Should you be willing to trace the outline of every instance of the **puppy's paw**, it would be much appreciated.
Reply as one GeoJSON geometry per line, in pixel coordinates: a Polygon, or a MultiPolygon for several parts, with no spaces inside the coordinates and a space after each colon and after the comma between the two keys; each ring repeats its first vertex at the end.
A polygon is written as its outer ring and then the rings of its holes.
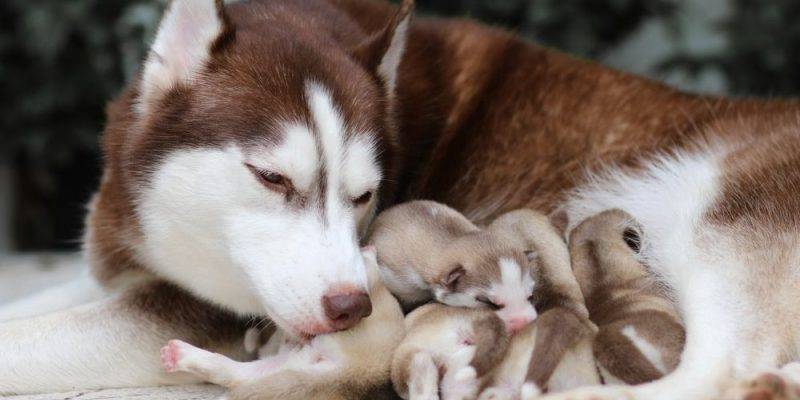
{"type": "Polygon", "coordinates": [[[523,384],[521,388],[521,397],[520,395],[521,400],[532,400],[537,398],[541,396],[542,392],[540,388],[535,384],[531,382],[526,382],[528,383],[523,384]]]}
{"type": "Polygon", "coordinates": [[[478,400],[515,400],[515,395],[514,391],[509,388],[505,387],[496,386],[488,388],[482,392],[478,398],[478,400]]]}
{"type": "Polygon", "coordinates": [[[182,363],[185,354],[185,350],[189,348],[193,348],[193,346],[179,340],[170,340],[167,345],[161,348],[160,353],[162,366],[164,367],[165,371],[170,373],[184,371],[182,363]]]}
{"type": "Polygon", "coordinates": [[[722,400],[800,400],[800,374],[795,375],[793,369],[800,369],[795,364],[791,364],[782,370],[761,373],[752,378],[739,382],[726,392],[722,400]]]}
{"type": "Polygon", "coordinates": [[[441,391],[443,400],[470,400],[477,398],[479,387],[479,383],[476,370],[470,366],[446,372],[441,384],[441,391]]]}

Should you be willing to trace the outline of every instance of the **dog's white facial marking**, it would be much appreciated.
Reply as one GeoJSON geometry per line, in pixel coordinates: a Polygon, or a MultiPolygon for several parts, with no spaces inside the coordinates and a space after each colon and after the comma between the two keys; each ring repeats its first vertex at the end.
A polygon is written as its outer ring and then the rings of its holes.
{"type": "Polygon", "coordinates": [[[528,268],[522,268],[515,260],[508,258],[501,258],[498,262],[501,280],[493,285],[488,292],[491,300],[502,308],[497,311],[497,315],[506,323],[507,328],[513,331],[517,331],[536,319],[537,315],[535,308],[529,299],[534,289],[534,281],[528,268]]]}
{"type": "Polygon", "coordinates": [[[225,148],[202,148],[176,151],[165,159],[153,174],[148,187],[140,194],[137,208],[145,238],[141,256],[160,273],[201,296],[243,314],[268,315],[282,328],[295,335],[319,334],[330,330],[321,302],[323,296],[335,287],[367,292],[367,276],[358,243],[357,227],[373,213],[374,202],[356,205],[352,197],[377,190],[381,176],[372,139],[367,134],[346,132],[346,125],[326,89],[318,85],[308,85],[308,100],[314,126],[291,123],[283,125],[280,140],[271,140],[262,145],[231,145],[225,148]],[[287,194],[264,187],[246,165],[280,174],[292,183],[294,196],[304,201],[290,201],[287,194]]]}

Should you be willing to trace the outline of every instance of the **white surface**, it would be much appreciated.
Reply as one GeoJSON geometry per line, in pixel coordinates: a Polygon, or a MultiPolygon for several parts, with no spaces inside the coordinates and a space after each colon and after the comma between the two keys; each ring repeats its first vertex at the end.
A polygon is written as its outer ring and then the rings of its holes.
{"type": "Polygon", "coordinates": [[[0,399],[17,400],[96,400],[119,399],[152,400],[205,400],[218,399],[224,391],[220,388],[208,385],[193,386],[152,388],[122,389],[107,390],[92,392],[75,392],[55,394],[24,396],[0,397],[0,399]]]}
{"type": "MultiPolygon", "coordinates": [[[[76,254],[32,254],[30,255],[0,255],[0,305],[7,302],[54,285],[68,281],[76,277],[83,269],[85,265],[80,256],[76,254]]],[[[208,385],[193,386],[150,388],[120,389],[97,391],[87,391],[51,394],[4,397],[0,396],[0,399],[27,400],[95,400],[118,399],[153,400],[197,400],[218,399],[223,392],[221,388],[208,385]]]]}

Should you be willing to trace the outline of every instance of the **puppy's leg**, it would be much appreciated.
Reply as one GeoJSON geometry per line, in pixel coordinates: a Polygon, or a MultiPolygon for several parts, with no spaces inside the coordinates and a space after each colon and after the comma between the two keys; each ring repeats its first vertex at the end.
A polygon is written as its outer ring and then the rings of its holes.
{"type": "Polygon", "coordinates": [[[98,300],[106,295],[104,291],[87,272],[82,276],[68,282],[44,290],[0,306],[0,321],[4,321],[40,315],[65,309],[98,300]]]}
{"type": "Polygon", "coordinates": [[[119,295],[65,311],[28,319],[15,320],[0,324],[0,394],[16,394],[116,387],[151,386],[199,381],[196,377],[185,374],[165,374],[160,365],[159,348],[170,339],[176,337],[197,343],[204,347],[239,355],[245,324],[238,318],[200,301],[169,284],[154,282],[139,286],[119,295]]]}
{"type": "Polygon", "coordinates": [[[277,371],[284,363],[286,356],[280,356],[270,357],[249,362],[238,362],[220,354],[201,349],[179,340],[171,340],[166,346],[161,349],[161,361],[166,371],[171,373],[184,372],[193,374],[205,381],[229,388],[257,379],[277,371]]]}
{"type": "Polygon", "coordinates": [[[479,389],[479,382],[477,378],[477,371],[471,364],[476,352],[475,346],[463,346],[448,358],[445,368],[446,370],[441,383],[441,392],[443,400],[464,400],[473,399],[477,397],[479,389]]]}
{"type": "Polygon", "coordinates": [[[437,366],[429,353],[422,351],[417,353],[412,357],[411,362],[408,367],[408,400],[439,400],[439,374],[437,366]]]}

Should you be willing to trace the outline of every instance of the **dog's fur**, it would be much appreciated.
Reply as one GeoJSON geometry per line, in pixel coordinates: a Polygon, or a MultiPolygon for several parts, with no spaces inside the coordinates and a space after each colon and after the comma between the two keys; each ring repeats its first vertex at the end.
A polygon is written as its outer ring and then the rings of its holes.
{"type": "Polygon", "coordinates": [[[639,249],[643,233],[631,216],[619,210],[609,210],[588,219],[571,232],[570,251],[574,271],[585,297],[591,320],[598,326],[599,331],[594,343],[594,354],[605,382],[637,384],[653,381],[674,370],[679,363],[685,340],[684,328],[669,293],[649,274],[646,266],[636,259],[635,249],[639,249]]]}
{"type": "Polygon", "coordinates": [[[405,333],[402,311],[397,301],[381,282],[377,268],[374,249],[364,251],[365,263],[368,271],[373,310],[371,315],[349,330],[315,337],[307,343],[297,343],[280,331],[272,336],[265,347],[272,349],[271,354],[249,363],[239,363],[219,354],[215,354],[180,341],[171,341],[162,351],[162,361],[169,372],[181,372],[193,374],[204,380],[233,389],[226,398],[230,400],[283,399],[375,399],[384,397],[391,398],[391,389],[388,385],[392,353],[403,338],[405,333]]]}
{"type": "MultiPolygon", "coordinates": [[[[800,239],[800,104],[794,101],[733,100],[692,95],[531,44],[507,32],[460,20],[419,20],[411,24],[397,8],[378,0],[253,0],[220,7],[222,2],[178,0],[167,14],[141,76],[110,105],[104,139],[104,176],[90,214],[86,249],[96,277],[117,294],[86,306],[0,325],[0,393],[173,383],[179,380],[159,372],[158,351],[164,340],[175,337],[209,348],[226,348],[234,354],[250,313],[265,314],[288,331],[301,335],[326,330],[318,297],[341,283],[359,291],[367,280],[358,256],[357,229],[366,226],[378,202],[384,207],[409,199],[425,198],[448,204],[480,225],[516,208],[565,212],[568,231],[601,211],[618,208],[630,214],[647,234],[641,257],[652,273],[671,290],[686,330],[686,344],[679,367],[665,378],[643,386],[591,388],[561,398],[712,399],[759,372],[774,371],[800,358],[797,243],[800,239]]],[[[795,389],[793,374],[779,374],[786,387],[795,389]]]]}

